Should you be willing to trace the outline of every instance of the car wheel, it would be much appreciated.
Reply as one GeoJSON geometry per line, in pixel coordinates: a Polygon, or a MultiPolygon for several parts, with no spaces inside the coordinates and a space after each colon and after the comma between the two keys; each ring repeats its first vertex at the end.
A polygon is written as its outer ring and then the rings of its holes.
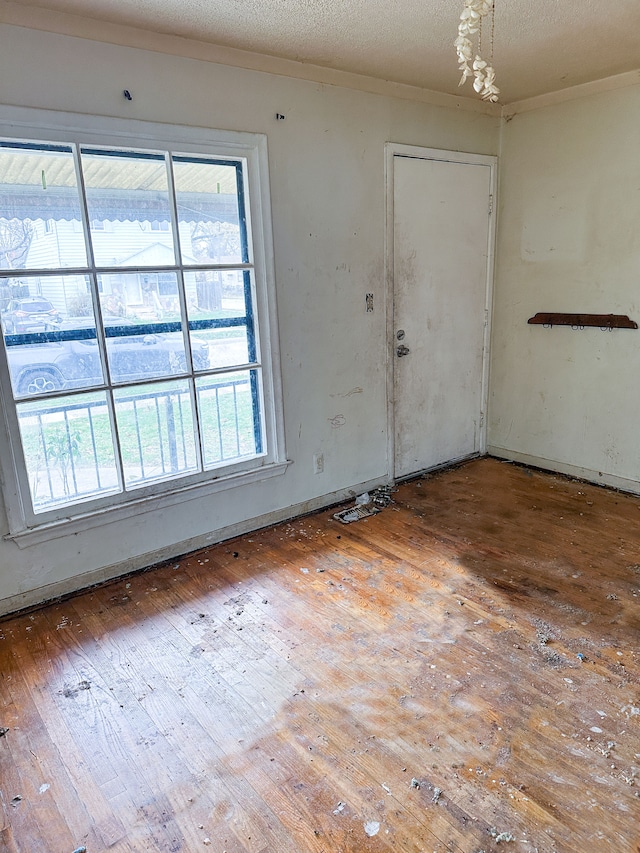
{"type": "Polygon", "coordinates": [[[19,387],[19,393],[23,395],[32,395],[49,393],[60,388],[61,384],[57,376],[50,371],[42,371],[32,372],[21,379],[19,387]]]}

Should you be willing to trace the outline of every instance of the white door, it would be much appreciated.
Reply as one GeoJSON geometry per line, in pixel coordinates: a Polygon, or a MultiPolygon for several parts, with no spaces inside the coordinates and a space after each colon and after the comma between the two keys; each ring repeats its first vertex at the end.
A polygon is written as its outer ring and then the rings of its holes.
{"type": "Polygon", "coordinates": [[[468,155],[470,162],[393,154],[390,159],[392,187],[393,374],[394,474],[398,479],[476,454],[484,449],[485,372],[489,299],[493,158],[468,155]]]}

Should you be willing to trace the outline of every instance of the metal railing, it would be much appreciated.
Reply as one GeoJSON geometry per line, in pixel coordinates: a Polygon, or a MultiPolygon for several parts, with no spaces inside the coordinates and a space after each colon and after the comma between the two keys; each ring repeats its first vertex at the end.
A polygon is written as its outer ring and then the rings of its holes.
{"type": "Polygon", "coordinates": [[[31,403],[20,407],[20,425],[34,507],[39,511],[63,504],[120,491],[117,459],[119,458],[125,488],[198,472],[200,457],[204,469],[254,455],[260,450],[254,415],[252,378],[246,375],[236,379],[198,381],[196,387],[198,429],[194,422],[194,409],[189,385],[131,394],[131,389],[116,389],[114,395],[118,442],[113,434],[106,393],[94,392],[89,399],[76,396],[56,403],[31,403]],[[197,447],[198,435],[201,441],[201,451],[197,447]]]}

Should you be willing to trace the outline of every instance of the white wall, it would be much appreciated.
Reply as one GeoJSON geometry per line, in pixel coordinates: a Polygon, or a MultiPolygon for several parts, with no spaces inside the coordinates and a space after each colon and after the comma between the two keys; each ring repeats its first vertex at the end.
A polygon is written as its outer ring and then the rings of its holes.
{"type": "Polygon", "coordinates": [[[556,328],[527,325],[527,320],[538,311],[627,314],[640,324],[640,85],[515,115],[503,128],[497,269],[494,306],[489,435],[490,452],[640,492],[640,456],[638,434],[640,419],[640,331],[556,328]]]}
{"type": "MultiPolygon", "coordinates": [[[[288,458],[294,461],[284,476],[199,501],[190,501],[169,512],[148,513],[137,520],[107,526],[20,550],[11,540],[0,541],[0,613],[150,562],[154,557],[174,555],[219,537],[233,525],[250,526],[315,506],[360,485],[384,481],[387,475],[385,374],[386,364],[384,270],[384,143],[388,141],[495,155],[498,142],[498,119],[475,112],[399,99],[183,58],[9,26],[0,26],[0,73],[2,100],[8,104],[268,134],[288,458]],[[312,474],[312,455],[322,450],[326,467],[322,475],[312,474]],[[365,314],[366,292],[375,294],[375,313],[365,314]],[[347,422],[334,429],[329,420],[340,413],[347,422]],[[129,88],[134,101],[126,101],[121,92],[129,88]],[[286,121],[276,122],[275,112],[286,114],[286,121]]],[[[6,533],[6,520],[0,508],[0,532],[6,533]]]]}

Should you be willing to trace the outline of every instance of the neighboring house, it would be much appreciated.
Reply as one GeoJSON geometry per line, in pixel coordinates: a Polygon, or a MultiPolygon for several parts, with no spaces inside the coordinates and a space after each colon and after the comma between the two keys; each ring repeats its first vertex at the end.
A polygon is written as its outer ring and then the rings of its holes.
{"type": "MultiPolygon", "coordinates": [[[[110,257],[113,266],[140,267],[139,273],[101,275],[97,285],[107,311],[114,314],[154,315],[175,314],[178,308],[178,291],[175,273],[156,271],[158,267],[169,266],[175,263],[171,232],[168,222],[148,221],[131,223],[127,221],[92,220],[91,233],[96,251],[103,257],[110,257]]],[[[84,260],[83,245],[77,241],[83,234],[78,220],[49,219],[33,221],[33,234],[24,266],[42,268],[69,267],[74,260],[80,267],[84,260]]],[[[7,299],[19,295],[39,295],[51,301],[64,316],[77,316],[90,312],[89,287],[78,276],[44,276],[14,286],[8,290],[7,299]]],[[[188,305],[206,310],[221,308],[223,281],[232,289],[234,284],[233,274],[195,275],[185,276],[185,290],[188,305]]],[[[194,223],[181,222],[179,232],[183,257],[187,263],[198,263],[193,254],[192,236],[196,227],[194,223]]]]}

